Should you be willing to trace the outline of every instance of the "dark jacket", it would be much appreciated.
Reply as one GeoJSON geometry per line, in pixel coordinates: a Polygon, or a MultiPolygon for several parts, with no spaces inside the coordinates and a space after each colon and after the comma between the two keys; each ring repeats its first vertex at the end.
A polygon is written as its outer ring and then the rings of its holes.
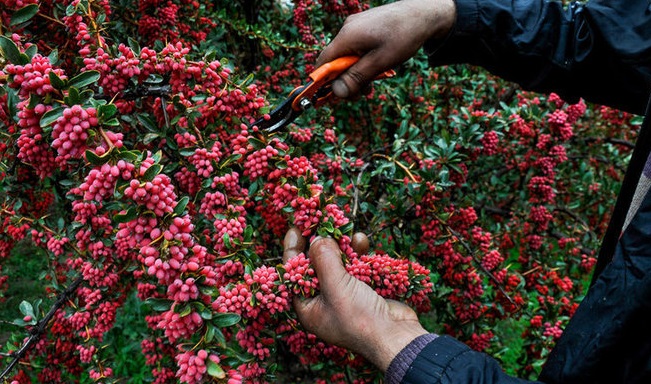
{"type": "MultiPolygon", "coordinates": [[[[651,87],[651,0],[593,0],[583,5],[572,3],[565,7],[559,2],[532,0],[457,0],[458,23],[445,41],[428,42],[427,48],[432,65],[463,63],[479,65],[504,78],[518,83],[525,89],[542,92],[556,92],[568,101],[583,99],[640,114],[645,113],[651,87]]],[[[548,359],[539,378],[539,383],[596,384],[651,384],[651,193],[647,193],[635,216],[617,242],[614,256],[595,280],[548,359]]],[[[496,361],[487,355],[472,350],[453,338],[441,336],[418,348],[418,354],[411,358],[402,379],[402,383],[525,383],[529,381],[507,376],[496,361]]],[[[645,175],[651,179],[651,161],[645,175]]]]}

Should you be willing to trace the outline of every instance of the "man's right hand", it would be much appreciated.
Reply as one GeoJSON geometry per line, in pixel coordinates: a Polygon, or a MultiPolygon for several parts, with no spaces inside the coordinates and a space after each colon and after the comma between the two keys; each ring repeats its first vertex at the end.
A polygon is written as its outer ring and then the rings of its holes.
{"type": "Polygon", "coordinates": [[[322,52],[315,65],[319,66],[343,56],[352,55],[359,56],[360,60],[339,77],[333,84],[333,91],[338,98],[349,98],[358,95],[362,89],[366,88],[375,77],[412,57],[428,39],[445,37],[451,29],[457,17],[453,0],[402,0],[371,9],[348,17],[340,31],[333,40],[322,52]]]}

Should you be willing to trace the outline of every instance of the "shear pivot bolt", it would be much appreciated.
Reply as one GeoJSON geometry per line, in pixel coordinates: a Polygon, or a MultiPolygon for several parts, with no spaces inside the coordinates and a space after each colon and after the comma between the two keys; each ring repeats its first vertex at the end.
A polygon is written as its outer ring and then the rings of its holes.
{"type": "Polygon", "coordinates": [[[302,99],[301,99],[299,103],[302,109],[304,110],[310,107],[311,105],[311,103],[309,99],[304,98],[302,99]]]}

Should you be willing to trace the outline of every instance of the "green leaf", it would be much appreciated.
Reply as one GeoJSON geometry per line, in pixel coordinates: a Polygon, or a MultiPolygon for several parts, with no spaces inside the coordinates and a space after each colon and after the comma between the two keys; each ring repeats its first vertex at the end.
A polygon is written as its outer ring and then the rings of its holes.
{"type": "Polygon", "coordinates": [[[35,56],[38,51],[38,49],[37,45],[32,45],[27,48],[26,49],[24,53],[28,58],[31,63],[32,58],[35,56]]]}
{"type": "Polygon", "coordinates": [[[205,320],[211,320],[213,316],[212,311],[212,309],[200,303],[196,303],[196,310],[199,315],[205,320]]]}
{"type": "Polygon", "coordinates": [[[76,87],[70,86],[68,90],[68,96],[64,97],[64,100],[67,105],[70,106],[81,104],[81,100],[80,96],[79,91],[76,87]]]}
{"type": "Polygon", "coordinates": [[[32,18],[37,14],[39,10],[39,6],[36,4],[30,4],[13,13],[11,17],[10,26],[14,26],[28,21],[32,18]]]}
{"type": "Polygon", "coordinates": [[[97,109],[97,114],[99,118],[101,118],[108,119],[112,117],[117,113],[118,109],[116,105],[112,104],[107,104],[103,105],[100,105],[97,109]]]}
{"type": "Polygon", "coordinates": [[[189,198],[188,196],[184,196],[184,197],[180,199],[178,203],[174,209],[174,214],[178,216],[182,215],[185,210],[187,205],[189,202],[189,198]]]}
{"type": "Polygon", "coordinates": [[[207,363],[206,361],[207,372],[209,375],[218,379],[223,379],[226,377],[225,373],[223,369],[220,365],[216,363],[212,360],[208,359],[207,363]]]}
{"type": "Polygon", "coordinates": [[[149,84],[161,84],[164,80],[164,79],[161,75],[155,74],[150,74],[144,81],[144,83],[149,84]]]}
{"type": "Polygon", "coordinates": [[[111,127],[119,127],[120,125],[120,124],[117,118],[112,118],[107,121],[103,122],[103,125],[111,127]]]}
{"type": "Polygon", "coordinates": [[[241,318],[239,314],[233,313],[215,313],[212,322],[216,326],[222,328],[230,327],[238,323],[241,318]]]}
{"type": "Polygon", "coordinates": [[[140,154],[138,151],[131,151],[123,150],[119,152],[118,157],[119,159],[123,159],[130,162],[134,162],[135,161],[139,158],[140,154]]]}
{"type": "Polygon", "coordinates": [[[61,116],[62,116],[64,108],[59,106],[54,108],[43,115],[40,120],[40,126],[43,128],[48,126],[53,123],[61,116]]]}
{"type": "Polygon", "coordinates": [[[340,231],[345,234],[349,233],[353,230],[354,224],[352,221],[344,225],[339,228],[340,231]]]}
{"type": "Polygon", "coordinates": [[[251,225],[247,225],[244,230],[243,236],[243,240],[246,242],[247,242],[251,241],[253,233],[253,229],[251,225]]]}
{"type": "Polygon", "coordinates": [[[153,154],[152,153],[152,158],[154,161],[154,163],[159,163],[161,161],[162,157],[162,151],[159,150],[153,154]]]}
{"type": "Polygon", "coordinates": [[[192,148],[183,148],[179,150],[179,154],[184,157],[192,156],[196,151],[196,149],[192,148]]]}
{"type": "Polygon", "coordinates": [[[70,17],[76,13],[76,6],[70,5],[66,8],[66,16],[70,17]]]}
{"type": "Polygon", "coordinates": [[[208,325],[204,337],[206,343],[209,343],[214,339],[215,333],[216,328],[214,326],[208,325]]]}
{"type": "Polygon", "coordinates": [[[228,157],[222,162],[220,163],[219,167],[222,169],[231,164],[232,163],[237,162],[241,157],[242,159],[242,154],[237,153],[228,157]]]}
{"type": "Polygon", "coordinates": [[[19,304],[19,309],[21,313],[25,316],[30,316],[33,318],[35,317],[33,308],[31,303],[28,302],[24,300],[19,304]]]}
{"type": "Polygon", "coordinates": [[[145,128],[151,132],[159,132],[160,130],[157,125],[151,117],[147,115],[142,114],[137,116],[138,120],[145,128]]]}
{"type": "Polygon", "coordinates": [[[141,50],[141,48],[138,42],[132,38],[130,37],[128,37],[128,44],[129,46],[136,56],[137,56],[140,54],[141,50]]]}
{"type": "Polygon", "coordinates": [[[56,64],[58,60],[58,49],[54,48],[51,52],[47,57],[51,64],[56,64]]]}
{"type": "Polygon", "coordinates": [[[57,75],[54,71],[50,71],[49,74],[50,84],[51,82],[52,87],[58,90],[61,90],[66,88],[66,82],[57,75]]]}
{"type": "Polygon", "coordinates": [[[175,312],[177,312],[178,313],[180,317],[185,317],[191,314],[192,312],[192,308],[191,306],[186,304],[179,307],[176,307],[175,312]]]}
{"type": "Polygon", "coordinates": [[[81,88],[96,82],[100,77],[100,72],[94,70],[83,72],[69,80],[69,86],[74,87],[81,88]]]}
{"type": "Polygon", "coordinates": [[[98,156],[96,153],[91,150],[86,150],[85,153],[85,157],[88,162],[93,165],[101,165],[105,164],[108,160],[108,156],[106,156],[106,154],[102,156],[98,156]]]}
{"type": "Polygon", "coordinates": [[[159,164],[155,164],[151,166],[144,172],[143,179],[145,181],[150,181],[154,179],[154,177],[158,175],[161,171],[163,167],[159,164]]]}
{"type": "Polygon", "coordinates": [[[322,224],[322,226],[328,233],[332,233],[334,230],[334,226],[333,222],[329,220],[329,221],[326,222],[322,224]]]}
{"type": "Polygon", "coordinates": [[[11,63],[18,65],[22,65],[26,64],[25,60],[21,54],[16,44],[10,39],[4,36],[0,36],[0,54],[11,63]]]}
{"type": "Polygon", "coordinates": [[[642,125],[643,119],[643,117],[638,115],[633,117],[632,117],[630,121],[630,124],[635,126],[642,125]]]}
{"type": "Polygon", "coordinates": [[[224,233],[223,237],[222,237],[224,245],[225,245],[226,249],[231,249],[233,246],[233,244],[228,233],[224,233]]]}
{"type": "Polygon", "coordinates": [[[147,298],[149,299],[145,300],[145,304],[149,305],[154,311],[161,312],[168,311],[171,307],[173,303],[171,300],[163,298],[147,298]]]}
{"type": "Polygon", "coordinates": [[[94,96],[94,91],[90,89],[86,89],[82,91],[81,91],[79,96],[82,104],[86,102],[94,96]]]}
{"type": "Polygon", "coordinates": [[[145,135],[142,140],[143,144],[149,144],[153,141],[159,138],[161,136],[157,133],[150,132],[146,134],[145,135]]]}
{"type": "Polygon", "coordinates": [[[125,223],[129,222],[133,220],[138,216],[138,212],[136,208],[137,207],[131,207],[124,213],[117,214],[114,216],[114,220],[118,223],[125,223]]]}
{"type": "Polygon", "coordinates": [[[30,97],[27,109],[33,109],[41,102],[41,98],[37,95],[35,94],[31,94],[30,97]]]}

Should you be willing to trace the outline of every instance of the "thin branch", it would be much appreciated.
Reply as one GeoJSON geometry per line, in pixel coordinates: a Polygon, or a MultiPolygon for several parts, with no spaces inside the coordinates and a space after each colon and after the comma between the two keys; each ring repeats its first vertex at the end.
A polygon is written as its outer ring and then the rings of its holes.
{"type": "Polygon", "coordinates": [[[576,140],[581,140],[587,143],[596,142],[603,142],[608,143],[625,146],[626,147],[632,149],[634,149],[635,145],[635,143],[627,140],[615,138],[606,137],[600,138],[602,137],[584,137],[576,140]]]}
{"type": "Polygon", "coordinates": [[[409,168],[396,159],[382,154],[375,154],[371,157],[378,157],[383,158],[391,162],[392,162],[403,170],[413,182],[418,182],[418,181],[413,174],[409,168]]]}
{"type": "Polygon", "coordinates": [[[455,236],[464,249],[469,253],[473,260],[477,265],[479,269],[487,275],[495,284],[497,288],[507,299],[515,308],[521,307],[517,304],[515,302],[504,289],[502,286],[502,284],[492,273],[482,266],[471,247],[463,240],[459,233],[455,231],[447,225],[444,225],[450,233],[455,236]]]}
{"type": "Polygon", "coordinates": [[[477,206],[474,208],[478,211],[484,211],[491,214],[496,214],[505,217],[511,217],[513,213],[509,210],[497,207],[492,206],[488,206],[480,205],[482,206],[477,206]]]}
{"type": "MultiPolygon", "coordinates": [[[[549,231],[549,235],[553,237],[558,240],[565,238],[567,237],[558,232],[554,231],[549,231]]],[[[594,252],[594,250],[591,250],[583,247],[579,247],[580,252],[583,254],[588,255],[592,255],[594,252]]]]}
{"type": "Polygon", "coordinates": [[[354,191],[353,206],[352,217],[353,221],[354,221],[357,215],[358,206],[359,198],[359,190],[358,185],[361,184],[361,179],[364,172],[369,165],[371,163],[365,163],[360,170],[357,176],[357,177],[356,181],[352,183],[354,191]]]}
{"type": "Polygon", "coordinates": [[[0,375],[0,380],[4,379],[12,370],[25,356],[31,347],[40,340],[41,336],[44,334],[49,323],[52,319],[57,311],[62,308],[79,286],[83,280],[83,276],[78,276],[59,296],[44,318],[37,322],[37,323],[30,331],[30,336],[18,351],[10,354],[13,359],[0,375]]]}
{"type": "Polygon", "coordinates": [[[145,86],[139,85],[133,90],[129,90],[124,93],[121,99],[126,101],[140,99],[138,98],[154,96],[155,97],[163,97],[168,96],[172,93],[172,89],[170,85],[152,86],[145,86]]]}
{"type": "Polygon", "coordinates": [[[576,214],[565,207],[556,207],[555,206],[554,211],[562,213],[568,216],[574,220],[576,222],[580,223],[585,230],[589,230],[590,226],[580,217],[576,214]]]}

